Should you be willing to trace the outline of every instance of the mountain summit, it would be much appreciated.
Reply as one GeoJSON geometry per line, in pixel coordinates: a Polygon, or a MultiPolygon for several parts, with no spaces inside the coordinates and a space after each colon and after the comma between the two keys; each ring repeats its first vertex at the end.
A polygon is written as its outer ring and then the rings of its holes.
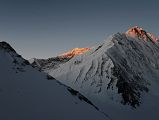
{"type": "Polygon", "coordinates": [[[158,38],[151,33],[149,32],[147,32],[143,29],[137,26],[131,28],[125,33],[128,35],[135,38],[136,37],[137,37],[146,41],[147,40],[152,40],[153,42],[157,42],[158,40],[158,38]]]}
{"type": "Polygon", "coordinates": [[[91,48],[87,54],[82,54],[73,57],[64,63],[61,64],[55,69],[48,66],[48,69],[44,71],[58,80],[64,84],[70,86],[75,89],[79,91],[86,96],[95,103],[98,107],[102,109],[110,115],[112,119],[132,120],[136,119],[137,120],[143,119],[146,120],[159,118],[157,111],[159,110],[159,73],[159,46],[157,37],[137,26],[130,29],[125,33],[117,33],[109,37],[102,43],[91,48]],[[115,115],[120,111],[120,116],[115,115]],[[112,111],[108,109],[114,109],[112,111]],[[131,109],[135,109],[135,111],[131,109]]]}
{"type": "Polygon", "coordinates": [[[76,48],[72,49],[72,50],[62,54],[63,55],[59,55],[59,57],[64,58],[71,58],[75,56],[83,54],[89,51],[90,50],[92,49],[90,48],[76,48]]]}

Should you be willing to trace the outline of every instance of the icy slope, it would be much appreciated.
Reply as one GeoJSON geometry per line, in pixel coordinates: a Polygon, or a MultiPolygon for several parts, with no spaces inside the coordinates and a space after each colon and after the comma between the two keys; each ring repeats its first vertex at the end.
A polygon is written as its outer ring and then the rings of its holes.
{"type": "Polygon", "coordinates": [[[90,99],[111,116],[111,118],[118,119],[131,120],[136,119],[138,120],[143,119],[148,120],[153,118],[155,119],[159,119],[159,116],[157,112],[155,112],[159,110],[159,52],[159,46],[156,38],[149,33],[138,27],[133,27],[135,28],[130,29],[131,33],[129,31],[123,34],[119,33],[115,34],[111,36],[101,44],[96,46],[89,51],[89,53],[80,55],[73,58],[64,64],[60,65],[59,69],[51,69],[47,72],[58,80],[67,85],[79,91],[90,99]],[[118,112],[120,116],[116,114],[118,112]],[[132,105],[133,109],[130,107],[132,105]]]}
{"type": "Polygon", "coordinates": [[[4,42],[0,42],[0,120],[107,120],[107,117],[106,117],[89,104],[93,104],[86,98],[76,91],[63,85],[61,85],[54,79],[50,77],[46,77],[46,74],[40,72],[34,69],[29,65],[27,61],[22,58],[15,51],[15,50],[10,47],[10,45],[4,42]],[[89,103],[81,102],[85,100],[89,103]],[[76,97],[71,96],[72,93],[76,97]],[[47,80],[47,78],[50,79],[52,80],[47,80]]]}

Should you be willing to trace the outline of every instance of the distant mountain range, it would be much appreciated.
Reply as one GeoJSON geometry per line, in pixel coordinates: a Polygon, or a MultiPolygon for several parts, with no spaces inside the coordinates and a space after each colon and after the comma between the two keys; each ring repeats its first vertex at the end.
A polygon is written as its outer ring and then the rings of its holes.
{"type": "Polygon", "coordinates": [[[0,42],[0,71],[1,75],[0,86],[0,95],[2,99],[0,99],[1,106],[0,111],[0,119],[6,120],[10,119],[15,120],[41,119],[51,120],[49,119],[60,120],[68,119],[71,120],[104,120],[143,120],[159,120],[158,110],[159,112],[159,39],[154,35],[137,26],[136,26],[123,33],[117,33],[112,35],[102,42],[95,46],[88,48],[76,48],[58,56],[45,59],[39,59],[33,58],[27,61],[17,54],[15,50],[6,42],[0,42]],[[81,102],[80,100],[84,101],[86,102],[81,102]]]}
{"type": "MultiPolygon", "coordinates": [[[[118,119],[127,120],[142,120],[159,119],[158,111],[159,109],[159,42],[158,38],[151,33],[147,32],[143,29],[137,26],[136,26],[123,33],[117,33],[111,36],[103,42],[98,45],[88,48],[85,52],[78,54],[72,54],[76,49],[70,51],[65,54],[64,55],[63,59],[59,60],[59,55],[57,63],[57,59],[47,62],[47,59],[42,62],[36,58],[35,61],[38,61],[36,65],[43,71],[54,77],[62,83],[78,91],[84,95],[96,105],[105,112],[109,114],[113,120],[120,120],[118,119]],[[67,57],[68,53],[71,57],[67,57]],[[44,61],[45,61],[45,65],[43,65],[44,61]],[[121,115],[117,115],[118,112],[121,115]]],[[[49,59],[55,59],[54,57],[49,59]]],[[[32,65],[35,66],[35,63],[32,65]]]]}

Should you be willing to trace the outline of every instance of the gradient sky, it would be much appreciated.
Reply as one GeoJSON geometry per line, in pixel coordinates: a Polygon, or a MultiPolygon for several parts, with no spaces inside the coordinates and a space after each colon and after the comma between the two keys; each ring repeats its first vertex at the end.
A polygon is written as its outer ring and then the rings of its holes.
{"type": "Polygon", "coordinates": [[[6,41],[10,43],[14,48],[17,52],[27,59],[35,57],[38,58],[46,58],[51,57],[64,52],[70,49],[77,47],[88,47],[100,42],[101,42],[110,35],[117,32],[124,32],[130,27],[138,25],[146,30],[151,32],[158,36],[159,32],[159,1],[147,0],[49,0],[0,0],[0,41],[6,41]]]}

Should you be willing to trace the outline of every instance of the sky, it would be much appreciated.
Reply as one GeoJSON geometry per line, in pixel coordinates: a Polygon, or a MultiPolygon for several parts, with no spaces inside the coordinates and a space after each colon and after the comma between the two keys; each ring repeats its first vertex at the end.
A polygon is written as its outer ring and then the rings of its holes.
{"type": "Polygon", "coordinates": [[[90,47],[101,42],[106,39],[110,35],[119,32],[125,32],[131,27],[135,26],[139,26],[150,32],[154,33],[155,35],[159,36],[159,0],[95,0],[0,0],[0,41],[6,41],[11,44],[14,49],[26,59],[35,58],[46,58],[55,56],[73,48],[78,47],[90,47]]]}

